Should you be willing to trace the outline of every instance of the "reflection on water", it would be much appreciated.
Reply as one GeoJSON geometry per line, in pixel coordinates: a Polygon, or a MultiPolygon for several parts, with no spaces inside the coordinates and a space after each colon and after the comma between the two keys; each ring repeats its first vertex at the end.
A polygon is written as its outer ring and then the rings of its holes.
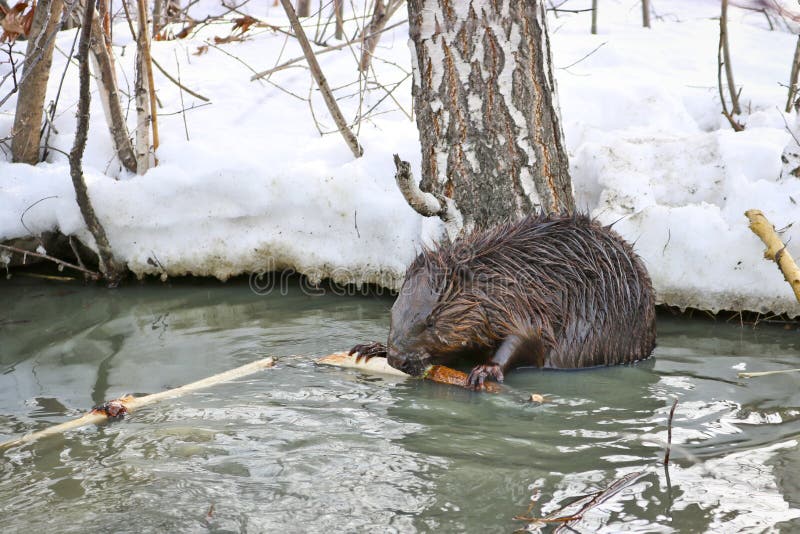
{"type": "Polygon", "coordinates": [[[799,332],[766,327],[756,330],[712,322],[660,318],[657,358],[636,366],[573,372],[520,371],[508,374],[506,392],[492,396],[424,382],[363,375],[355,371],[315,366],[311,358],[366,340],[385,338],[391,300],[368,297],[309,297],[295,290],[284,296],[256,296],[243,283],[129,287],[113,291],[13,282],[0,285],[0,440],[61,422],[104,400],[126,393],[152,394],[270,355],[282,357],[275,369],[139,411],[120,423],[80,430],[0,455],[0,517],[4,532],[140,532],[397,531],[510,532],[526,525],[511,518],[525,514],[535,494],[532,515],[547,514],[632,472],[643,472],[633,484],[571,526],[577,532],[737,532],[743,530],[800,530],[800,375],[779,375],[744,381],[736,378],[737,371],[800,367],[799,332]],[[674,398],[680,399],[674,421],[672,463],[667,477],[662,465],[668,411],[674,398]],[[547,402],[536,406],[525,401],[533,392],[545,395],[547,402]]]}

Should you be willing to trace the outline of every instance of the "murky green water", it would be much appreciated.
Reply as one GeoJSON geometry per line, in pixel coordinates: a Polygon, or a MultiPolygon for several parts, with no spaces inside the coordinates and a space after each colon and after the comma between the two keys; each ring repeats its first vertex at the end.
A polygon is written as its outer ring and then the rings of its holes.
{"type": "Polygon", "coordinates": [[[2,532],[511,532],[527,525],[511,518],[526,514],[533,495],[539,496],[530,514],[550,512],[631,472],[643,472],[633,484],[571,525],[576,532],[681,532],[800,531],[800,374],[745,380],[735,378],[740,367],[751,371],[800,367],[800,332],[767,327],[755,330],[722,323],[661,318],[656,358],[643,365],[575,372],[520,371],[508,375],[506,393],[492,396],[419,381],[384,378],[315,365],[310,357],[351,346],[354,342],[385,337],[391,300],[371,297],[310,297],[293,288],[288,295],[257,296],[244,283],[131,287],[115,291],[15,281],[0,284],[0,441],[63,421],[104,400],[126,393],[153,394],[270,355],[306,355],[284,359],[271,370],[136,412],[120,423],[77,431],[0,454],[0,523],[2,532]],[[667,413],[674,397],[680,399],[674,422],[674,447],[668,481],[662,465],[667,413]],[[534,391],[551,401],[537,407],[524,401],[534,391]]]}

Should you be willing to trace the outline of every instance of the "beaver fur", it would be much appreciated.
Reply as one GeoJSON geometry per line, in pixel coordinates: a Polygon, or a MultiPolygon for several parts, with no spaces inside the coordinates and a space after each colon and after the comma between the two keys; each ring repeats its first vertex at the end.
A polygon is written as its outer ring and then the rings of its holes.
{"type": "Polygon", "coordinates": [[[376,343],[355,346],[351,353],[359,352],[363,356],[386,355],[391,366],[417,376],[430,364],[444,364],[463,358],[478,364],[469,376],[470,384],[479,388],[489,376],[502,382],[504,373],[515,367],[574,368],[632,363],[649,357],[656,343],[654,295],[647,271],[632,247],[608,226],[603,226],[583,214],[571,215],[536,215],[468,235],[451,243],[423,250],[409,267],[400,293],[392,308],[388,345],[376,343]]]}

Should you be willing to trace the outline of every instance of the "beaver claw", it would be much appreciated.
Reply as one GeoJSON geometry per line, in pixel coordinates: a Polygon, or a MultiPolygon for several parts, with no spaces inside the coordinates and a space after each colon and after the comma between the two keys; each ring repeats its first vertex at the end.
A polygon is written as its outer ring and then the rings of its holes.
{"type": "Polygon", "coordinates": [[[349,351],[348,355],[358,354],[356,358],[356,362],[360,362],[363,358],[365,362],[375,356],[382,357],[387,357],[387,350],[384,344],[376,342],[360,344],[355,346],[349,351]]]}
{"type": "Polygon", "coordinates": [[[497,382],[503,382],[504,376],[499,364],[493,363],[477,365],[470,373],[467,379],[467,385],[476,390],[483,389],[486,378],[490,377],[494,378],[497,382]]]}

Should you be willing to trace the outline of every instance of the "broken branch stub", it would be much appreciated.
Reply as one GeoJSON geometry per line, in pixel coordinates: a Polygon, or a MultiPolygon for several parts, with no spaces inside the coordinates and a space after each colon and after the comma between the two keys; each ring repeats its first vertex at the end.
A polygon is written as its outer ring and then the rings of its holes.
{"type": "Polygon", "coordinates": [[[444,223],[447,235],[451,242],[457,238],[463,228],[463,217],[452,198],[423,191],[415,181],[411,172],[409,162],[400,159],[395,153],[393,157],[396,168],[395,180],[406,201],[416,212],[425,217],[440,217],[444,223]]]}

